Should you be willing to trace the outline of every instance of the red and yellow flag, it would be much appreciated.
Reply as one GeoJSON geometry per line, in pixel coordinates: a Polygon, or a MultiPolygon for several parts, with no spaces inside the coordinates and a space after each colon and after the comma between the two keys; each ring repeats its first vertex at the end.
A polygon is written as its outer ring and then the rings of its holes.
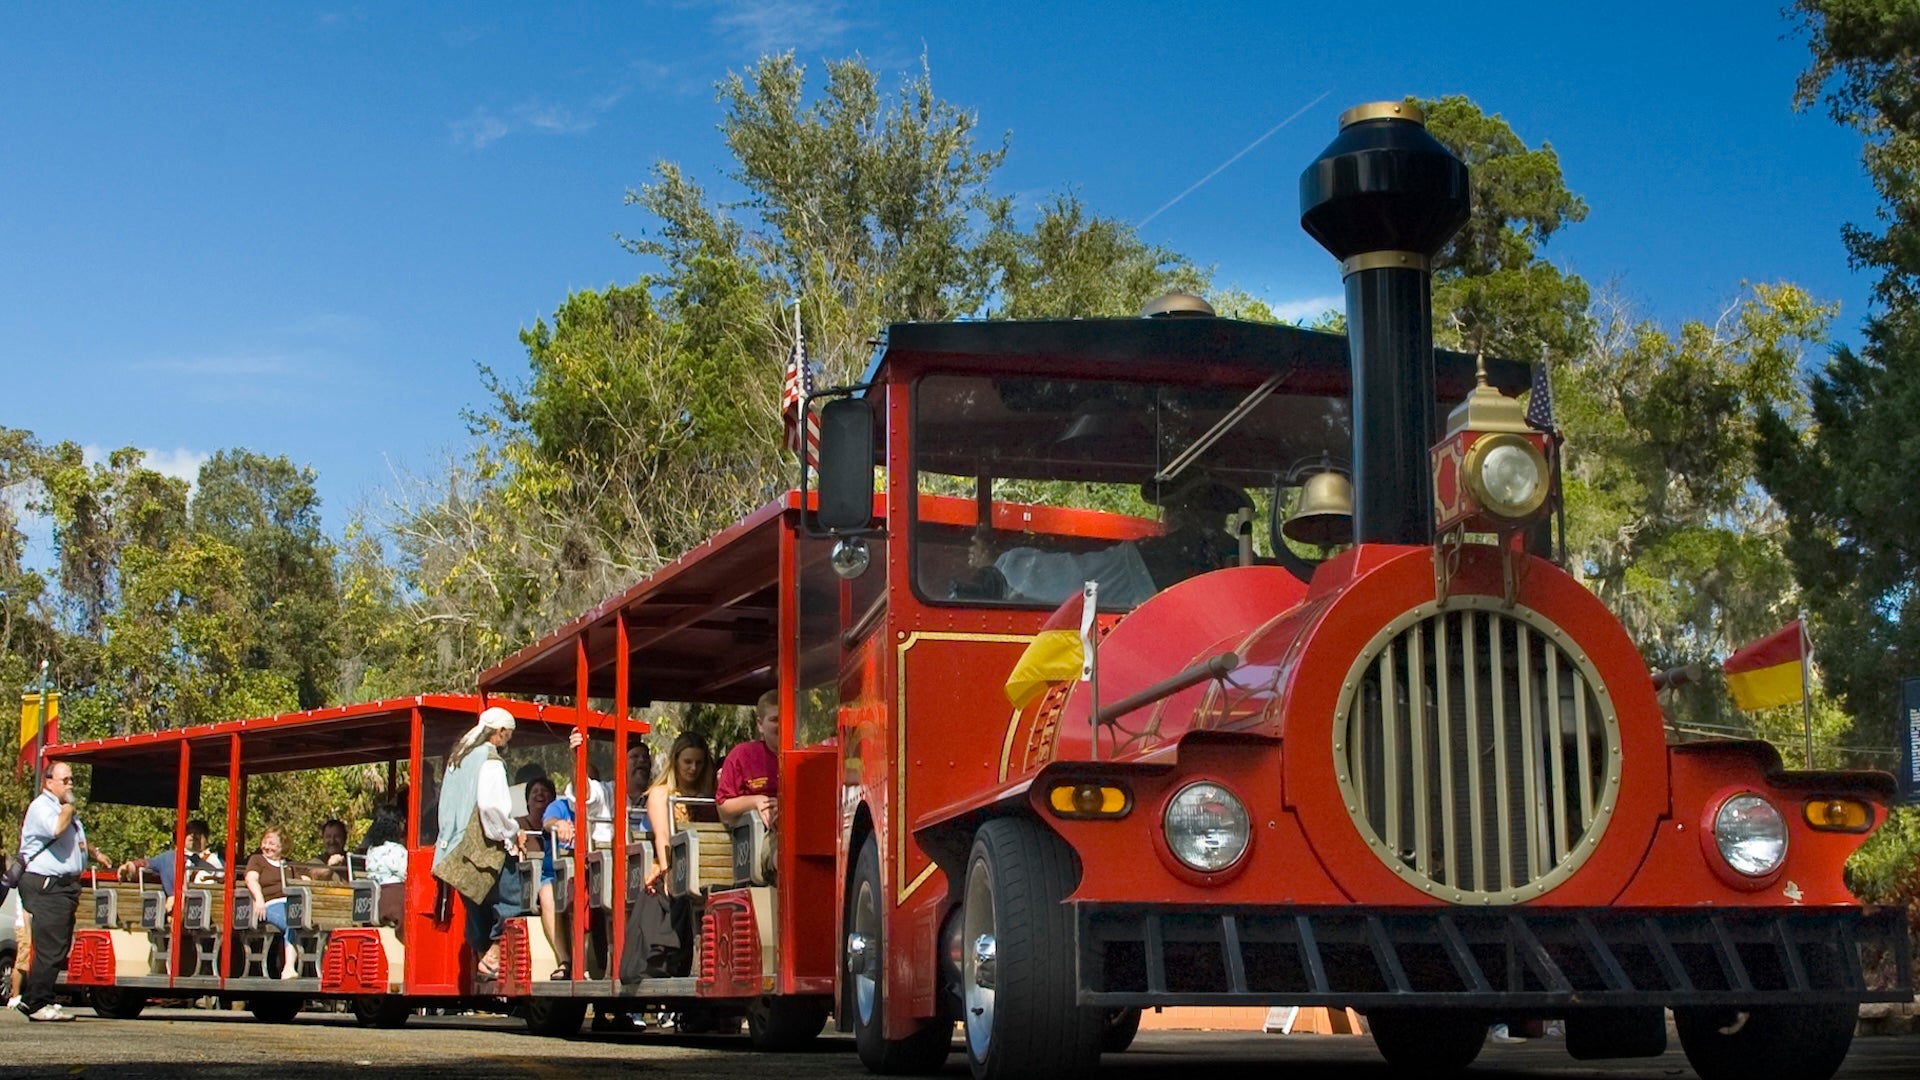
{"type": "Polygon", "coordinates": [[[1722,666],[1728,686],[1738,707],[1748,711],[1795,703],[1803,700],[1806,690],[1803,677],[1804,634],[1801,622],[1797,620],[1772,634],[1744,646],[1729,656],[1722,666]]]}
{"type": "Polygon", "coordinates": [[[1085,600],[1084,593],[1076,591],[1046,621],[1013,668],[1005,683],[1006,695],[1016,708],[1023,707],[1054,683],[1080,678],[1085,658],[1081,626],[1085,600]]]}
{"type": "MultiPolygon", "coordinates": [[[[37,693],[23,694],[18,753],[16,761],[16,777],[33,765],[35,737],[39,730],[41,695],[37,693]]],[[[43,745],[51,745],[57,741],[60,693],[49,692],[47,696],[47,729],[43,745]]]]}

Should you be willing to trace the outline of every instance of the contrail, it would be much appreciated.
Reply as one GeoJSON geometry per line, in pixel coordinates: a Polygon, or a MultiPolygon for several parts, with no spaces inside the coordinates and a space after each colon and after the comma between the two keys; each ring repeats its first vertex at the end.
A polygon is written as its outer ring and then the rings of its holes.
{"type": "Polygon", "coordinates": [[[1330,95],[1331,90],[1327,90],[1297,110],[1188,188],[1140,221],[1136,227],[1141,228],[1194,192],[1255,148],[1330,95]]]}

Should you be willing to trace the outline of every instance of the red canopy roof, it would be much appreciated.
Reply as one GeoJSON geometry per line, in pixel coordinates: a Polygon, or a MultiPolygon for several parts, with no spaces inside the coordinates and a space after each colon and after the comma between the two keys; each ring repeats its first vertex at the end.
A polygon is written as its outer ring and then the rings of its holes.
{"type": "MultiPolygon", "coordinates": [[[[171,775],[177,770],[180,744],[188,744],[193,775],[227,775],[232,735],[241,736],[243,768],[248,775],[407,759],[409,755],[413,710],[420,710],[424,723],[472,723],[481,709],[481,699],[474,695],[421,695],[178,729],[143,733],[51,746],[47,757],[79,765],[108,764],[117,770],[140,769],[171,775]]],[[[506,708],[516,717],[519,744],[564,740],[577,719],[572,707],[495,699],[488,703],[506,708]]],[[[585,721],[590,730],[613,730],[614,718],[589,711],[585,721]]],[[[446,747],[429,746],[428,753],[443,753],[446,747]]]]}

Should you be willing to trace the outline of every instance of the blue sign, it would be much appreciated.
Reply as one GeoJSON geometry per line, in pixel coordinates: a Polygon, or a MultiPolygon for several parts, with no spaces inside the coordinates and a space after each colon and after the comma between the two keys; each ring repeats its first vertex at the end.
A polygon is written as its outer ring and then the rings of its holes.
{"type": "Polygon", "coordinates": [[[1910,804],[1920,804],[1920,678],[1910,677],[1902,680],[1900,699],[1901,714],[1896,725],[1896,733],[1900,743],[1900,759],[1896,775],[1899,802],[1910,804]]]}

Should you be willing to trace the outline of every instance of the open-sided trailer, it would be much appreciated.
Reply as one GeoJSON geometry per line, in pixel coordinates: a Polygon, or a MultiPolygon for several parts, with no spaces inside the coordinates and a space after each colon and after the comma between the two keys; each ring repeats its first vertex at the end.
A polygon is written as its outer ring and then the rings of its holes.
{"type": "MultiPolygon", "coordinates": [[[[574,1031],[593,1000],[620,1008],[746,1016],[748,1034],[763,1048],[791,1048],[820,1033],[833,1005],[837,896],[835,885],[840,794],[834,718],[830,710],[816,723],[795,706],[803,595],[827,599],[837,626],[842,595],[824,544],[804,544],[798,530],[798,498],[790,494],[771,501],[620,594],[482,674],[482,695],[514,694],[603,704],[617,717],[655,702],[748,706],[772,689],[781,689],[780,818],[769,867],[748,850],[753,831],[696,825],[675,837],[672,887],[691,894],[697,909],[690,975],[622,981],[620,956],[635,945],[614,933],[604,955],[562,980],[542,979],[539,965],[521,959],[520,943],[537,939],[537,928],[510,929],[502,953],[502,992],[530,997],[529,1025],[544,1034],[574,1031]]],[[[588,893],[585,880],[576,879],[575,910],[603,906],[611,926],[623,927],[646,874],[647,854],[630,848],[617,829],[610,855],[614,865],[629,867],[627,888],[588,893]]],[[[613,797],[617,806],[640,800],[622,776],[613,797]]],[[[625,730],[615,728],[615,760],[626,760],[625,730]]],[[[583,921],[575,920],[574,956],[581,955],[583,921]]],[[[831,665],[836,652],[815,659],[831,665]]]]}
{"type": "MultiPolygon", "coordinates": [[[[187,821],[199,813],[203,780],[224,776],[230,792],[224,822],[214,822],[217,848],[230,874],[191,874],[178,853],[173,877],[185,902],[169,904],[157,885],[92,876],[83,893],[65,984],[109,1017],[134,1017],[154,997],[210,997],[244,1001],[260,1019],[288,1020],[310,999],[346,999],[368,1024],[397,1025],[422,1004],[525,996],[526,987],[478,980],[465,942],[462,904],[436,904],[438,889],[431,872],[438,810],[431,790],[416,778],[437,776],[437,765],[484,705],[473,695],[426,695],[53,746],[48,757],[90,770],[90,800],[173,808],[173,853],[184,852],[187,821]],[[288,880],[289,917],[297,942],[295,976],[280,979],[276,929],[260,923],[244,883],[244,862],[258,839],[244,836],[249,780],[260,775],[339,766],[385,766],[388,796],[405,789],[407,876],[402,884],[382,886],[355,872],[349,881],[288,880]],[[381,889],[402,889],[402,903],[381,902],[381,889]]],[[[623,748],[629,734],[646,732],[644,722],[618,725],[606,714],[502,699],[517,721],[516,751],[566,742],[576,728],[595,741],[611,738],[623,748]]],[[[575,776],[584,773],[589,741],[577,749],[575,776]]],[[[522,956],[529,951],[521,919],[522,956]]]]}

